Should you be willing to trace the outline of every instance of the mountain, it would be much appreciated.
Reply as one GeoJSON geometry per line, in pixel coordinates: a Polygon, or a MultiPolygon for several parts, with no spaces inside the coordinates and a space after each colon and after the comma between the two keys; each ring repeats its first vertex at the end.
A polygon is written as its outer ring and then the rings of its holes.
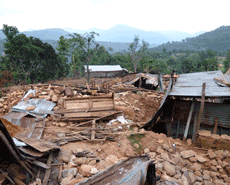
{"type": "MultiPolygon", "coordinates": [[[[19,32],[22,33],[29,37],[30,36],[32,36],[38,38],[42,40],[59,40],[60,35],[61,36],[65,36],[65,37],[69,34],[71,33],[59,28],[53,28],[51,29],[38,30],[30,31],[19,32]]],[[[5,39],[5,36],[1,30],[0,33],[0,40],[5,39]]]]}
{"type": "Polygon", "coordinates": [[[180,42],[176,42],[172,41],[172,43],[169,43],[163,44],[151,49],[151,51],[162,51],[163,49],[164,48],[168,50],[168,51],[177,50],[196,50],[211,49],[215,51],[223,51],[223,52],[227,51],[230,47],[230,26],[222,26],[210,32],[206,32],[195,37],[187,38],[183,40],[180,42]]]}
{"type": "Polygon", "coordinates": [[[186,38],[189,37],[195,37],[201,34],[205,33],[205,31],[200,31],[195,33],[191,33],[183,32],[175,30],[169,30],[167,31],[157,31],[160,33],[164,36],[167,37],[167,38],[170,42],[175,41],[181,41],[181,40],[186,38]]]}

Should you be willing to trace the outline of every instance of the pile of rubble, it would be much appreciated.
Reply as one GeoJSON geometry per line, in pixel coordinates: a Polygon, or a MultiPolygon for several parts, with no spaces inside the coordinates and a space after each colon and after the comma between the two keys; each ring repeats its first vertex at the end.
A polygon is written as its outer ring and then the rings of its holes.
{"type": "Polygon", "coordinates": [[[161,181],[169,181],[174,182],[180,185],[193,184],[201,185],[203,184],[208,185],[215,184],[222,185],[226,184],[230,184],[230,152],[227,150],[219,150],[215,151],[211,149],[206,150],[202,148],[197,148],[191,145],[192,142],[189,138],[186,143],[178,139],[174,139],[167,137],[163,134],[152,133],[150,135],[155,138],[162,138],[157,141],[156,146],[158,146],[154,148],[151,146],[144,149],[143,152],[150,155],[152,160],[155,160],[157,172],[157,174],[161,176],[161,181]]]}

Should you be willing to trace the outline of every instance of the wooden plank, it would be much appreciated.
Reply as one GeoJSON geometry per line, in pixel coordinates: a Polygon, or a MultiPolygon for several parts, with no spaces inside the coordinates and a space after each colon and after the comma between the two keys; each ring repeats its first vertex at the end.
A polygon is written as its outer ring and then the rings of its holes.
{"type": "MultiPolygon", "coordinates": [[[[121,111],[117,112],[115,112],[113,113],[100,118],[94,119],[96,122],[99,121],[101,121],[110,117],[118,115],[122,115],[124,113],[121,111]]],[[[92,122],[92,120],[90,121],[86,121],[88,122],[81,123],[75,126],[79,127],[83,125],[84,125],[88,124],[92,122]]]]}
{"type": "Polygon", "coordinates": [[[217,134],[218,122],[218,118],[216,116],[215,120],[214,129],[213,130],[213,134],[217,134]]]}
{"type": "Polygon", "coordinates": [[[47,185],[48,183],[51,171],[51,167],[50,169],[51,165],[51,163],[53,159],[53,154],[54,153],[50,152],[49,157],[47,161],[47,166],[50,168],[46,170],[42,185],[47,185]]]}
{"type": "Polygon", "coordinates": [[[95,140],[95,125],[96,121],[94,119],[92,122],[92,129],[91,140],[95,140]]]}
{"type": "Polygon", "coordinates": [[[31,162],[33,163],[32,164],[36,165],[37,166],[41,167],[45,169],[49,169],[51,168],[44,163],[36,160],[35,160],[31,162]]]}
{"type": "MultiPolygon", "coordinates": [[[[62,111],[64,112],[58,111],[55,113],[59,114],[69,113],[80,112],[86,112],[87,108],[83,108],[81,109],[67,109],[62,111]]],[[[115,110],[113,107],[109,108],[105,108],[101,107],[103,108],[92,108],[88,111],[93,112],[102,111],[115,110]]]]}
{"type": "Polygon", "coordinates": [[[202,90],[201,103],[199,112],[198,117],[196,129],[195,135],[194,136],[195,141],[196,140],[198,132],[200,128],[201,119],[203,114],[205,99],[205,93],[206,83],[203,83],[202,88],[202,90]]]}
{"type": "Polygon", "coordinates": [[[64,114],[64,117],[67,118],[74,118],[72,117],[77,118],[75,117],[82,118],[89,118],[93,117],[97,118],[105,116],[113,113],[117,111],[101,111],[99,112],[93,112],[83,113],[85,112],[77,113],[68,113],[64,114]]]}
{"type": "Polygon", "coordinates": [[[187,122],[184,134],[183,140],[184,142],[187,138],[189,128],[191,120],[193,109],[194,109],[195,101],[193,100],[190,110],[187,122]]]}
{"type": "Polygon", "coordinates": [[[103,98],[107,99],[111,99],[111,96],[88,96],[86,97],[81,97],[69,98],[65,99],[65,101],[72,100],[77,100],[90,99],[103,99],[103,98]]]}
{"type": "Polygon", "coordinates": [[[47,141],[43,141],[38,139],[24,138],[20,138],[22,137],[14,136],[19,140],[20,140],[33,148],[41,152],[46,152],[56,149],[60,148],[55,144],[51,143],[47,141]]]}

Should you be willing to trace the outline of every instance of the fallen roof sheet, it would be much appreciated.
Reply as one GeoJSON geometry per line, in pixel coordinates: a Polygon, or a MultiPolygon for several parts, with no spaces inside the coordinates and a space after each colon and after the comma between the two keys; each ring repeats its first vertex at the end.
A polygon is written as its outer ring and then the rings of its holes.
{"type": "MultiPolygon", "coordinates": [[[[120,65],[89,65],[89,68],[90,72],[100,72],[115,71],[121,71],[123,70],[120,65]]],[[[87,73],[87,67],[88,66],[84,65],[85,70],[87,73]]]]}
{"type": "Polygon", "coordinates": [[[127,184],[137,185],[144,184],[146,179],[147,172],[148,166],[151,161],[151,159],[146,155],[142,156],[132,157],[128,159],[127,159],[116,164],[97,174],[81,182],[76,184],[77,185],[89,185],[93,184],[102,185],[109,184],[113,185],[118,184],[127,184]]]}
{"type": "Polygon", "coordinates": [[[230,97],[230,88],[228,87],[224,87],[220,86],[214,81],[214,77],[217,78],[221,78],[224,74],[220,71],[211,71],[209,72],[200,72],[194,73],[180,74],[172,88],[171,93],[170,91],[169,96],[174,96],[195,97],[201,97],[202,91],[202,84],[206,82],[205,97],[230,97]]]}
{"type": "Polygon", "coordinates": [[[218,85],[226,87],[224,86],[230,86],[230,68],[224,75],[223,74],[221,78],[215,77],[214,80],[218,85]]]}
{"type": "Polygon", "coordinates": [[[38,117],[43,118],[47,116],[47,114],[42,114],[40,110],[42,110],[44,112],[45,110],[50,111],[53,109],[56,104],[50,101],[48,101],[45,99],[30,99],[26,101],[23,101],[19,102],[16,106],[12,107],[12,109],[10,110],[17,112],[22,112],[26,113],[35,117],[38,117]],[[36,108],[32,111],[27,111],[26,108],[30,106],[36,106],[36,108]]]}

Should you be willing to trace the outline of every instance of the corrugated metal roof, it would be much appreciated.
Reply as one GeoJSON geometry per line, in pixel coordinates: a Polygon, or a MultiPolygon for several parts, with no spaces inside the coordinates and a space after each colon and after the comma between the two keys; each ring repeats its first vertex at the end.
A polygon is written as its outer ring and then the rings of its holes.
{"type": "Polygon", "coordinates": [[[51,111],[54,107],[56,104],[50,101],[48,101],[45,99],[30,99],[26,101],[23,101],[19,102],[16,106],[12,107],[12,109],[10,110],[17,112],[23,112],[31,115],[35,117],[39,117],[43,118],[47,116],[47,114],[45,114],[39,113],[40,110],[44,110],[51,111]],[[30,106],[36,106],[36,108],[32,111],[27,111],[26,108],[30,106]]]}
{"type": "MultiPolygon", "coordinates": [[[[112,71],[121,71],[123,70],[120,65],[89,65],[89,70],[92,72],[97,72],[112,71]]],[[[87,72],[87,66],[85,65],[84,64],[85,72],[87,72]]]]}
{"type": "Polygon", "coordinates": [[[183,74],[179,75],[175,84],[174,84],[172,89],[169,95],[171,96],[175,96],[196,97],[201,97],[202,91],[202,84],[206,82],[205,97],[230,97],[230,88],[228,87],[222,87],[217,84],[214,80],[213,78],[221,78],[224,74],[220,71],[211,71],[209,72],[203,72],[193,73],[183,74]]]}

